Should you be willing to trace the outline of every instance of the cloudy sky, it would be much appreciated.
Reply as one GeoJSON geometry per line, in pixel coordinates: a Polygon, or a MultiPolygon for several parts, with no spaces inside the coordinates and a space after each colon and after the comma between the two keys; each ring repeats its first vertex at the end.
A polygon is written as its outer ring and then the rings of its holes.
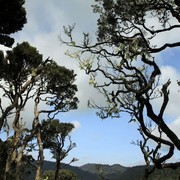
{"type": "MultiPolygon", "coordinates": [[[[67,57],[64,53],[68,49],[66,46],[62,46],[58,39],[58,35],[63,34],[63,26],[71,25],[76,22],[76,28],[74,34],[74,36],[78,39],[82,38],[82,32],[89,32],[93,35],[96,30],[96,25],[97,15],[93,14],[91,6],[94,2],[93,0],[40,0],[34,1],[30,0],[26,0],[27,21],[28,21],[23,30],[14,35],[16,42],[28,41],[33,46],[37,47],[38,51],[43,54],[44,58],[50,57],[57,61],[61,65],[74,70],[77,75],[77,79],[76,83],[79,89],[78,96],[80,100],[79,109],[76,111],[69,112],[64,114],[59,114],[58,118],[63,122],[73,122],[76,126],[76,130],[72,132],[72,139],[77,145],[77,147],[71,151],[65,162],[70,161],[74,156],[80,160],[73,165],[81,165],[87,163],[94,163],[113,164],[117,163],[125,166],[129,166],[141,164],[143,160],[139,147],[131,144],[132,141],[136,141],[140,138],[138,134],[136,124],[128,124],[128,116],[124,115],[118,119],[110,119],[102,120],[97,117],[94,111],[87,108],[87,102],[89,98],[95,99],[100,102],[101,100],[95,90],[88,85],[88,77],[78,67],[78,63],[74,60],[67,57]]],[[[168,107],[167,114],[169,125],[175,132],[180,132],[180,115],[179,111],[180,99],[180,95],[176,86],[176,80],[180,78],[180,71],[179,73],[180,64],[178,58],[180,55],[180,51],[176,49],[172,51],[168,50],[157,57],[161,66],[162,72],[164,75],[162,79],[163,83],[168,78],[172,78],[171,91],[171,103],[168,107]],[[174,59],[174,61],[169,62],[169,60],[174,59]]],[[[51,156],[47,151],[45,159],[51,160],[51,156]]],[[[157,42],[161,42],[160,38],[157,42]]],[[[162,39],[163,42],[164,37],[162,39]]]]}

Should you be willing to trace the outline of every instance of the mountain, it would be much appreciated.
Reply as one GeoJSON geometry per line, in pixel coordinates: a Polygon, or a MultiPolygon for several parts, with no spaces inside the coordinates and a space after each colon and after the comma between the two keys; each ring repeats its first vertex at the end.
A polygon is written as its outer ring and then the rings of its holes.
{"type": "MultiPolygon", "coordinates": [[[[74,172],[77,176],[77,180],[97,180],[101,179],[108,180],[139,180],[143,178],[145,166],[124,167],[118,164],[111,165],[93,164],[86,164],[82,166],[78,167],[65,164],[62,164],[62,168],[74,172]]],[[[180,168],[179,168],[175,170],[169,169],[157,170],[150,176],[148,180],[162,180],[160,179],[167,180],[179,180],[180,178],[180,168]]],[[[43,171],[50,170],[54,170],[55,168],[55,162],[48,161],[44,161],[42,168],[43,171]]],[[[30,170],[32,172],[31,173],[27,175],[25,179],[28,180],[33,180],[34,178],[34,171],[30,170]]]]}
{"type": "Polygon", "coordinates": [[[119,176],[119,180],[138,180],[142,179],[142,178],[144,174],[145,166],[133,166],[135,167],[128,168],[119,176]]]}
{"type": "MultiPolygon", "coordinates": [[[[97,176],[96,175],[92,173],[87,171],[83,171],[80,167],[72,166],[67,164],[63,164],[61,165],[62,169],[66,169],[72,171],[76,173],[78,177],[78,179],[85,180],[98,180],[97,176]]],[[[48,161],[44,161],[43,165],[42,167],[43,171],[48,170],[54,170],[55,168],[55,162],[48,161]]]]}
{"type": "MultiPolygon", "coordinates": [[[[138,180],[142,179],[145,170],[145,166],[123,167],[125,166],[118,165],[116,164],[111,166],[109,165],[91,164],[87,164],[85,165],[80,167],[80,169],[97,175],[98,178],[98,172],[97,168],[99,167],[102,174],[103,179],[108,180],[138,180]]],[[[148,180],[180,180],[180,168],[176,169],[159,169],[161,170],[156,169],[149,177],[148,180]]],[[[87,179],[83,179],[81,180],[85,180],[87,179]]]]}
{"type": "MultiPolygon", "coordinates": [[[[83,171],[80,167],[77,167],[66,164],[61,164],[62,169],[66,169],[71,171],[75,173],[77,175],[78,179],[79,180],[99,180],[97,175],[95,174],[93,174],[87,171],[83,171]]],[[[54,162],[48,161],[44,161],[42,167],[42,172],[44,171],[51,170],[55,170],[56,163],[54,162]]],[[[23,179],[28,180],[34,180],[35,178],[35,171],[33,169],[29,169],[29,167],[24,174],[23,179]]]]}
{"type": "Polygon", "coordinates": [[[105,177],[103,178],[108,179],[114,180],[119,178],[121,174],[127,170],[127,168],[122,166],[118,164],[112,165],[113,166],[108,165],[94,164],[87,164],[80,167],[83,171],[89,172],[93,174],[96,174],[97,178],[99,176],[105,177]]]}

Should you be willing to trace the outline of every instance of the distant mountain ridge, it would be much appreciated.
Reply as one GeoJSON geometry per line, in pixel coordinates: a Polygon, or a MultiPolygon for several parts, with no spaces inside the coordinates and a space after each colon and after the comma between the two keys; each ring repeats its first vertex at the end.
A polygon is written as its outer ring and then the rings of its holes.
{"type": "Polygon", "coordinates": [[[127,167],[122,166],[118,164],[110,165],[93,164],[86,164],[80,167],[80,169],[84,170],[82,171],[90,172],[92,174],[96,174],[97,177],[101,175],[103,178],[108,179],[118,179],[120,177],[120,173],[121,174],[127,170],[127,167]]]}
{"type": "MultiPolygon", "coordinates": [[[[144,172],[145,166],[143,166],[125,167],[119,164],[110,165],[96,164],[89,164],[91,163],[78,167],[65,164],[62,164],[62,168],[65,169],[72,171],[77,174],[77,180],[99,180],[100,178],[106,180],[141,180],[144,174],[144,172]]],[[[180,180],[180,168],[179,168],[175,170],[170,169],[156,170],[149,178],[149,180],[180,180]]],[[[54,170],[55,168],[55,162],[48,161],[44,161],[43,165],[42,167],[43,171],[50,170],[54,170]]],[[[27,180],[33,180],[34,175],[32,174],[25,179],[27,180]]]]}
{"type": "MultiPolygon", "coordinates": [[[[144,174],[145,166],[141,166],[125,167],[121,165],[117,164],[111,165],[91,164],[87,164],[82,166],[81,165],[80,169],[97,175],[97,178],[99,173],[97,169],[100,168],[101,174],[102,172],[103,179],[108,180],[141,180],[144,174]]],[[[148,180],[180,180],[180,168],[179,168],[175,170],[171,169],[162,169],[160,170],[156,169],[152,175],[151,176],[150,175],[148,180]]],[[[87,179],[83,179],[81,180],[85,180],[87,179]]]]}

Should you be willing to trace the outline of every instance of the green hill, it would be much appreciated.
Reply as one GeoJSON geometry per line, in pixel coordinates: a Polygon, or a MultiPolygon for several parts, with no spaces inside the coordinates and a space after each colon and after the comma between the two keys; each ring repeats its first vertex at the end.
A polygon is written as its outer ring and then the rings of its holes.
{"type": "MultiPolygon", "coordinates": [[[[62,168],[74,172],[77,176],[77,180],[99,180],[100,178],[106,180],[138,180],[142,179],[144,172],[145,166],[124,167],[118,164],[112,165],[92,164],[86,164],[82,166],[78,167],[65,164],[62,164],[62,168]]],[[[175,170],[171,169],[155,170],[155,171],[149,178],[149,180],[179,180],[180,178],[180,168],[179,168],[175,170]]],[[[50,170],[54,170],[55,168],[55,162],[48,161],[44,161],[42,169],[44,170],[42,171],[50,170]]],[[[28,170],[29,173],[24,176],[24,180],[33,180],[35,172],[31,170],[28,170]]]]}
{"type": "Polygon", "coordinates": [[[89,172],[96,175],[97,177],[101,175],[103,178],[108,179],[115,180],[113,179],[118,179],[122,173],[126,171],[127,169],[127,168],[117,164],[111,166],[109,165],[93,164],[87,164],[80,167],[80,169],[84,171],[89,172]]]}

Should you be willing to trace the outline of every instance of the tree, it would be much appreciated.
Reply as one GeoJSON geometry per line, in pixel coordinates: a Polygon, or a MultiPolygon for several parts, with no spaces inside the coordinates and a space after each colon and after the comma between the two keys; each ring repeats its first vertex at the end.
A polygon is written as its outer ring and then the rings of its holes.
{"type": "Polygon", "coordinates": [[[12,0],[14,1],[8,0],[0,0],[0,44],[10,47],[13,45],[14,41],[14,40],[11,36],[10,38],[10,34],[14,33],[20,30],[22,30],[23,27],[26,22],[26,12],[23,6],[25,2],[24,0],[12,0]]]}
{"type": "Polygon", "coordinates": [[[66,112],[73,109],[77,109],[78,100],[75,96],[77,89],[76,85],[74,83],[76,76],[73,71],[60,66],[55,61],[48,59],[44,60],[35,47],[30,46],[28,42],[23,42],[12,49],[6,52],[6,57],[1,51],[0,60],[1,67],[0,78],[1,99],[0,108],[0,129],[6,131],[8,136],[10,126],[13,130],[13,135],[7,138],[8,143],[8,152],[6,162],[4,180],[7,180],[13,165],[15,171],[14,175],[15,179],[20,179],[22,163],[23,156],[32,140],[36,140],[38,145],[38,155],[36,171],[36,179],[39,179],[43,160],[44,159],[40,125],[41,116],[46,117],[50,119],[55,117],[60,112],[66,112]],[[31,104],[33,117],[28,117],[22,113],[29,102],[31,104]],[[26,127],[24,123],[29,121],[32,122],[32,128],[26,127]]]}
{"type": "Polygon", "coordinates": [[[166,50],[168,48],[180,47],[180,41],[167,40],[162,44],[156,44],[159,37],[166,33],[166,34],[178,31],[180,28],[180,10],[179,1],[169,0],[155,0],[151,1],[147,0],[96,0],[96,4],[93,7],[94,12],[99,14],[97,36],[97,42],[93,43],[88,33],[84,33],[83,44],[76,42],[72,37],[74,26],[64,27],[65,34],[69,37],[69,40],[59,39],[68,46],[79,48],[75,53],[66,52],[68,55],[78,60],[80,64],[80,68],[84,70],[90,77],[89,83],[95,87],[99,92],[103,94],[106,100],[106,105],[101,105],[91,102],[89,107],[94,107],[99,109],[98,115],[102,118],[113,117],[118,117],[123,112],[130,114],[130,121],[138,122],[139,126],[138,130],[142,136],[142,140],[137,142],[141,149],[147,165],[145,180],[153,170],[148,168],[151,163],[157,168],[165,168],[167,167],[176,168],[180,166],[180,162],[172,163],[166,163],[174,154],[174,150],[180,151],[180,138],[167,126],[165,114],[166,108],[169,101],[169,90],[171,82],[170,79],[162,85],[158,80],[162,74],[156,58],[156,54],[166,50]],[[162,103],[158,110],[153,107],[153,102],[159,97],[162,103]],[[165,154],[161,154],[161,146],[166,146],[168,150],[165,154]],[[153,141],[155,146],[151,148],[148,141],[153,141]],[[157,133],[153,133],[156,126],[157,133]],[[148,118],[150,123],[145,123],[148,118]]]}
{"type": "Polygon", "coordinates": [[[43,120],[41,126],[41,135],[44,149],[50,149],[54,159],[56,159],[56,165],[55,174],[55,178],[53,179],[57,180],[59,175],[59,171],[61,167],[61,162],[76,145],[76,144],[71,141],[71,138],[69,134],[73,129],[74,127],[74,125],[70,123],[62,123],[58,120],[53,119],[55,120],[48,119],[47,121],[43,120]],[[69,142],[69,144],[67,148],[65,150],[64,145],[65,147],[65,141],[68,136],[69,142]]]}
{"type": "Polygon", "coordinates": [[[0,179],[3,179],[4,175],[5,167],[7,156],[7,142],[3,142],[0,138],[0,166],[1,164],[0,168],[1,166],[0,173],[0,179]]]}
{"type": "MultiPolygon", "coordinates": [[[[73,171],[65,169],[61,169],[60,172],[60,173],[57,178],[57,180],[76,180],[77,178],[77,176],[73,171]]],[[[50,180],[54,180],[55,174],[56,173],[52,170],[48,170],[44,171],[41,177],[45,180],[46,179],[50,180]]]]}
{"type": "Polygon", "coordinates": [[[41,177],[43,180],[47,180],[45,179],[50,180],[54,180],[54,176],[55,174],[54,170],[46,170],[42,173],[41,177]]]}
{"type": "MultiPolygon", "coordinates": [[[[0,166],[1,167],[0,172],[0,179],[4,179],[5,172],[6,162],[8,156],[8,152],[10,148],[11,144],[10,138],[7,140],[3,142],[0,138],[0,166]]],[[[23,154],[22,160],[21,171],[22,172],[24,172],[27,170],[25,169],[30,168],[34,167],[33,165],[34,160],[32,156],[32,155],[23,154]]],[[[15,169],[15,165],[13,162],[12,167],[12,168],[8,174],[8,178],[10,179],[14,178],[15,169]]],[[[25,173],[24,174],[22,173],[22,175],[25,175],[25,173]]]]}
{"type": "Polygon", "coordinates": [[[61,175],[59,176],[59,180],[77,180],[77,176],[73,171],[65,169],[62,169],[60,172],[61,175]]]}

